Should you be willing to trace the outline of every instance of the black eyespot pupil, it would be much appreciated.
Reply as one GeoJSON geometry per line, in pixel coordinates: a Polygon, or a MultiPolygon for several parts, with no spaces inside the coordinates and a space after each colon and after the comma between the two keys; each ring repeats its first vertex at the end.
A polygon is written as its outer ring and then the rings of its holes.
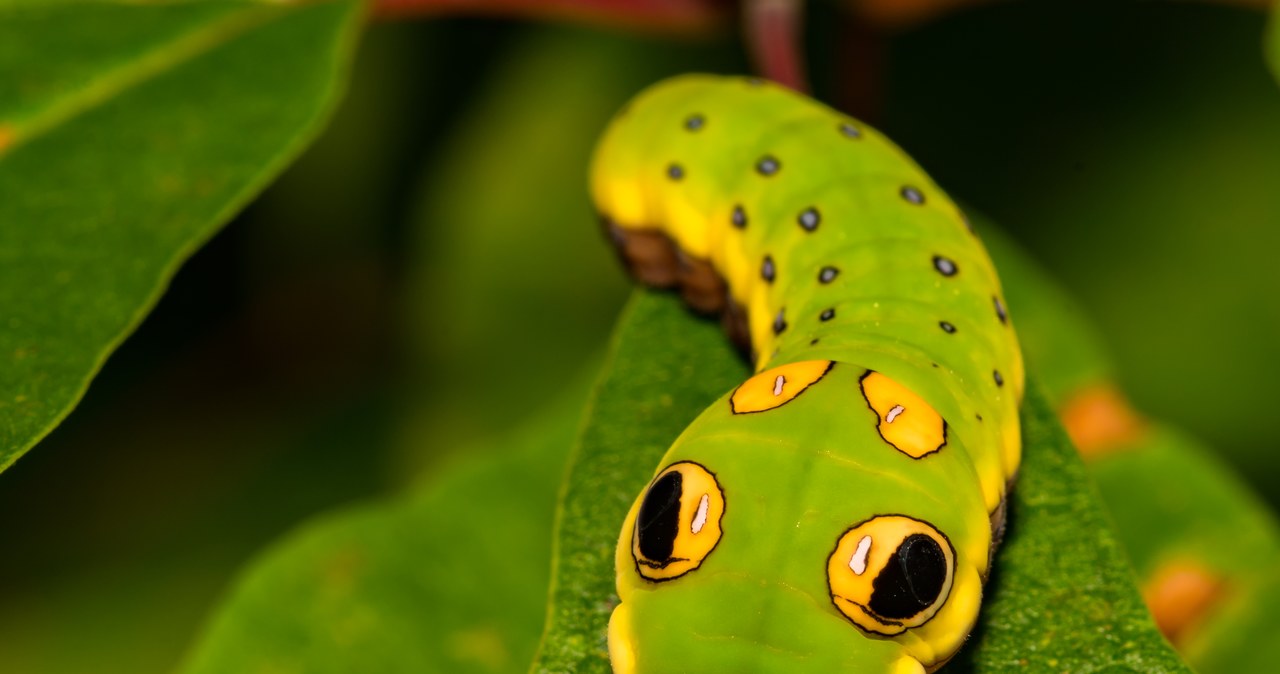
{"type": "Polygon", "coordinates": [[[661,477],[650,487],[641,504],[637,517],[637,526],[639,549],[644,558],[654,562],[666,562],[671,559],[680,524],[680,500],[682,492],[682,474],[677,470],[672,470],[661,477]]]}
{"type": "Polygon", "coordinates": [[[873,591],[869,604],[872,611],[882,618],[901,620],[914,616],[930,606],[937,600],[947,576],[947,563],[943,550],[933,538],[924,534],[913,534],[904,539],[873,582],[873,591]]]}

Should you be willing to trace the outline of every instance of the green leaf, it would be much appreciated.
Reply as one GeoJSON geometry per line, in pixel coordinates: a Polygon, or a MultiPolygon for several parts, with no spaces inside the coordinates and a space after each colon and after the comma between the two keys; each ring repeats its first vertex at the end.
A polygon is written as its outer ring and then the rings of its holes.
{"type": "Polygon", "coordinates": [[[551,525],[559,484],[587,386],[576,385],[572,392],[538,415],[538,419],[494,447],[473,447],[433,480],[410,494],[317,519],[267,552],[249,568],[217,612],[181,673],[192,674],[235,672],[324,673],[375,672],[382,674],[524,672],[534,651],[544,613],[551,552],[551,525]]]}
{"type": "MultiPolygon", "coordinates": [[[[608,672],[605,629],[615,601],[612,559],[619,525],[639,488],[644,485],[669,444],[700,411],[748,374],[745,365],[731,350],[713,322],[695,320],[674,296],[639,291],[617,329],[611,361],[597,388],[570,471],[558,517],[553,585],[547,630],[533,672],[608,672]]],[[[979,628],[947,671],[1002,671],[1024,665],[1043,671],[1115,671],[1176,672],[1187,671],[1154,627],[1134,587],[1132,575],[1081,464],[1039,389],[1033,385],[1024,404],[1025,461],[1011,502],[1010,529],[991,580],[979,628]]]]}
{"type": "Polygon", "coordinates": [[[145,316],[181,263],[290,162],[318,130],[338,97],[360,22],[359,2],[346,1],[290,6],[257,3],[201,2],[147,5],[70,3],[0,6],[0,308],[0,471],[9,466],[69,413],[107,356],[145,316]]]}
{"type": "MultiPolygon", "coordinates": [[[[1149,585],[1166,566],[1192,564],[1223,585],[1210,607],[1177,633],[1178,650],[1200,673],[1265,670],[1262,664],[1280,659],[1280,641],[1257,637],[1280,629],[1280,603],[1280,524],[1247,483],[1210,449],[1184,433],[1158,422],[1151,422],[1145,433],[1088,459],[1086,467],[1112,519],[1115,530],[1139,578],[1149,585]]],[[[990,224],[976,217],[984,243],[1000,270],[1006,297],[1028,365],[1040,375],[1048,395],[1060,402],[1089,387],[1114,386],[1116,376],[1101,339],[1072,298],[1023,251],[990,224]]]]}
{"type": "Polygon", "coordinates": [[[1280,81],[1280,0],[1274,4],[1268,24],[1267,36],[1265,41],[1266,57],[1274,76],[1280,81]]]}
{"type": "Polygon", "coordinates": [[[1000,274],[1002,290],[1017,332],[1020,346],[1029,367],[1036,372],[1044,391],[1055,405],[1084,386],[1113,378],[1115,369],[1107,353],[1104,342],[1087,313],[1032,257],[1006,234],[981,215],[968,209],[969,217],[1000,274]]]}

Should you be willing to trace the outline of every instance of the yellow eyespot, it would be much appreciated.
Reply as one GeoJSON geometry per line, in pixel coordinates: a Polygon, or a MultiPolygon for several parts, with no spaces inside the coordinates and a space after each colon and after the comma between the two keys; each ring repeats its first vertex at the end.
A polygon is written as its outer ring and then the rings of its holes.
{"type": "Polygon", "coordinates": [[[946,444],[947,438],[946,424],[938,413],[924,400],[901,384],[878,372],[869,371],[860,379],[860,386],[868,405],[879,418],[877,428],[884,441],[912,458],[919,459],[938,451],[946,444]]]}
{"type": "Polygon", "coordinates": [[[666,468],[650,483],[640,501],[633,534],[632,551],[638,573],[646,579],[657,582],[674,579],[699,567],[719,541],[722,534],[721,523],[725,508],[724,494],[714,475],[701,465],[693,462],[678,462],[666,468]]]}
{"type": "Polygon", "coordinates": [[[756,413],[778,408],[796,398],[810,386],[821,380],[834,364],[830,361],[822,360],[790,363],[756,374],[738,387],[730,398],[731,408],[734,414],[756,413]]]}
{"type": "Polygon", "coordinates": [[[881,515],[859,523],[842,534],[828,560],[827,576],[832,602],[843,615],[864,631],[878,635],[893,636],[928,622],[946,601],[952,587],[955,563],[955,552],[948,538],[929,523],[902,515],[881,515]]]}

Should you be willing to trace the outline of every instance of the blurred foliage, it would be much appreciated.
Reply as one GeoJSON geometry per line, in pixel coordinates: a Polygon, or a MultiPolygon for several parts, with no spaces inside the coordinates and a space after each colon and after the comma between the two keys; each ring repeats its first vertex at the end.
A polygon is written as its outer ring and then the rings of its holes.
{"type": "MultiPolygon", "coordinates": [[[[170,670],[236,567],[307,515],[420,480],[429,490],[451,449],[495,447],[542,404],[519,405],[532,385],[538,398],[555,399],[603,336],[623,286],[587,210],[582,156],[610,110],[647,81],[686,70],[742,71],[739,47],[727,42],[692,44],[488,20],[372,26],[343,111],[318,145],[181,271],[151,317],[108,363],[77,413],[34,452],[0,476],[0,510],[40,515],[9,518],[0,577],[0,672],[153,672],[170,670]]],[[[1269,451],[1279,428],[1268,407],[1277,309],[1267,257],[1280,215],[1270,177],[1277,175],[1278,89],[1259,61],[1260,15],[1223,7],[1146,3],[1008,3],[958,12],[888,40],[815,3],[809,25],[818,94],[873,116],[953,193],[993,214],[1081,297],[1142,407],[1221,447],[1274,504],[1280,497],[1280,468],[1269,451]]],[[[11,17],[53,12],[64,3],[9,2],[0,13],[0,34],[13,36],[11,17]]],[[[60,140],[57,132],[0,156],[0,187],[23,153],[60,140]]],[[[90,349],[64,397],[68,405],[109,339],[90,349]]],[[[118,143],[117,159],[93,179],[122,175],[135,147],[118,143]]],[[[142,302],[177,262],[157,260],[142,302]]],[[[14,46],[32,42],[2,38],[0,62],[19,64],[14,46]]],[[[81,55],[69,47],[65,55],[91,68],[102,53],[81,55]]],[[[1280,61],[1280,40],[1273,20],[1270,55],[1280,61]]],[[[117,26],[121,44],[143,28],[117,26]]],[[[279,61],[286,49],[276,44],[262,63],[279,61]]],[[[206,96],[198,103],[217,111],[224,98],[206,96]]],[[[0,240],[15,233],[0,217],[0,240]]]]}
{"type": "Polygon", "coordinates": [[[586,388],[581,382],[567,382],[572,392],[536,409],[538,419],[491,447],[474,447],[413,494],[318,519],[270,549],[233,588],[182,671],[187,674],[246,672],[512,673],[526,671],[534,653],[545,608],[551,553],[550,531],[564,459],[572,443],[586,388]]]}
{"type": "MultiPolygon", "coordinates": [[[[654,42],[562,29],[518,43],[464,112],[464,119],[445,145],[440,160],[427,167],[421,201],[412,217],[417,226],[410,242],[416,261],[405,278],[406,327],[414,396],[427,403],[411,424],[436,431],[443,446],[520,423],[536,401],[555,392],[581,365],[581,356],[599,349],[630,283],[605,247],[597,219],[585,197],[586,169],[596,137],[614,111],[639,88],[692,62],[723,67],[724,58],[710,58],[710,50],[687,48],[659,57],[653,55],[654,42]],[[440,381],[449,381],[452,395],[444,398],[437,393],[440,381]],[[514,329],[524,348],[512,348],[514,329]],[[529,101],[563,101],[557,104],[529,105],[529,101]]],[[[410,428],[409,462],[415,433],[410,428]]]]}
{"type": "MultiPolygon", "coordinates": [[[[1101,451],[1095,448],[1085,465],[1105,504],[1119,539],[1145,593],[1165,578],[1170,569],[1192,569],[1210,582],[1208,604],[1190,612],[1191,620],[1177,630],[1175,645],[1195,670],[1204,673],[1254,671],[1280,658],[1280,642],[1258,637],[1280,628],[1280,613],[1271,608],[1280,588],[1280,527],[1273,512],[1211,449],[1170,425],[1157,420],[1140,422],[1145,428],[1101,451]]],[[[997,266],[1029,369],[1039,374],[1056,409],[1074,396],[1110,385],[1115,371],[1099,334],[1088,324],[1080,307],[1017,246],[989,222],[970,216],[997,266]]]]}

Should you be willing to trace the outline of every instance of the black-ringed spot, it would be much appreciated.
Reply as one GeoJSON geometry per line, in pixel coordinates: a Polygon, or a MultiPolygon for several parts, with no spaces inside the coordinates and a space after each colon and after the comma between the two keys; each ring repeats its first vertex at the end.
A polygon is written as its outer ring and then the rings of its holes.
{"type": "Polygon", "coordinates": [[[827,579],[830,598],[837,610],[861,630],[878,635],[893,636],[928,622],[948,599],[954,582],[955,551],[948,537],[930,523],[903,514],[876,515],[852,526],[839,537],[827,563],[827,579]]]}
{"type": "Polygon", "coordinates": [[[925,202],[925,198],[922,192],[916,188],[911,186],[905,186],[901,188],[900,193],[903,199],[910,203],[917,205],[921,205],[925,202]]]}
{"type": "Polygon", "coordinates": [[[765,155],[756,161],[756,170],[760,175],[768,177],[774,175],[780,170],[781,166],[780,161],[771,155],[765,155]]]}
{"type": "Polygon", "coordinates": [[[949,277],[953,276],[958,273],[958,268],[954,261],[941,255],[934,255],[932,259],[932,263],[936,271],[944,276],[949,277]]]}
{"type": "Polygon", "coordinates": [[[797,216],[797,222],[801,228],[808,232],[812,232],[817,229],[821,221],[821,215],[815,207],[808,207],[797,216]]]}
{"type": "Polygon", "coordinates": [[[776,274],[776,268],[772,256],[766,255],[763,260],[761,267],[761,277],[767,282],[771,283],[775,280],[776,274]]]}
{"type": "Polygon", "coordinates": [[[697,569],[717,545],[722,535],[721,524],[726,506],[724,493],[715,475],[699,463],[684,461],[672,464],[660,472],[648,486],[638,501],[631,547],[637,571],[645,579],[656,582],[668,581],[697,569]]]}

